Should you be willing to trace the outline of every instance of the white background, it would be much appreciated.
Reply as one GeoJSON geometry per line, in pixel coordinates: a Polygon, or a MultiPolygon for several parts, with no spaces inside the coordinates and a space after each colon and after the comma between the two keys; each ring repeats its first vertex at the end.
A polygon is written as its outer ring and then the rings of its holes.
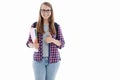
{"type": "MultiPolygon", "coordinates": [[[[55,20],[57,22],[61,25],[62,30],[65,40],[66,43],[64,48],[60,50],[61,54],[62,61],[57,75],[56,80],[120,80],[120,4],[119,0],[46,0],[48,1],[53,5],[55,20]]],[[[34,80],[33,70],[32,67],[32,63],[33,49],[27,48],[26,46],[26,42],[28,38],[29,29],[32,23],[38,19],[38,14],[40,6],[40,5],[44,0],[1,0],[0,3],[0,80],[34,80]]]]}

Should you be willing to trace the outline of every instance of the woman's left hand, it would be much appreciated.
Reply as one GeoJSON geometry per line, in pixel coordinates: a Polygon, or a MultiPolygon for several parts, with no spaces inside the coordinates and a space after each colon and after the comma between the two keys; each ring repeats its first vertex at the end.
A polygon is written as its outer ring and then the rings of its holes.
{"type": "Polygon", "coordinates": [[[51,35],[49,35],[45,40],[46,43],[50,43],[53,42],[53,39],[51,35]]]}
{"type": "Polygon", "coordinates": [[[45,39],[46,43],[53,43],[57,45],[58,46],[60,46],[61,45],[60,41],[57,40],[51,37],[53,36],[50,35],[45,39]]]}

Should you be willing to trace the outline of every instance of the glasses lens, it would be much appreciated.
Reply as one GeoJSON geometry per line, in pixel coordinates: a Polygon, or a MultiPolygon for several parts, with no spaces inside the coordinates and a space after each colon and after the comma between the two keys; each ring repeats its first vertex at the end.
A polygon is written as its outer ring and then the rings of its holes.
{"type": "Polygon", "coordinates": [[[44,10],[46,9],[41,9],[41,12],[46,13],[44,12],[50,13],[52,11],[50,9],[44,10]]]}

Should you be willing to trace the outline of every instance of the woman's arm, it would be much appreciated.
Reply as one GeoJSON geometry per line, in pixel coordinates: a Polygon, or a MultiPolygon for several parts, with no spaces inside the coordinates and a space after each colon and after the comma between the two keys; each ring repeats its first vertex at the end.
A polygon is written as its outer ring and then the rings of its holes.
{"type": "Polygon", "coordinates": [[[50,34],[46,39],[46,41],[45,39],[46,43],[53,43],[57,45],[58,46],[62,45],[61,44],[61,42],[60,41],[53,38],[52,37],[50,34]]]}
{"type": "Polygon", "coordinates": [[[59,26],[58,29],[58,35],[56,36],[59,36],[55,39],[51,37],[53,36],[50,35],[47,37],[45,41],[47,42],[45,43],[52,43],[56,44],[57,47],[61,49],[63,46],[64,48],[65,41],[64,40],[64,36],[63,38],[62,32],[59,26]]]}

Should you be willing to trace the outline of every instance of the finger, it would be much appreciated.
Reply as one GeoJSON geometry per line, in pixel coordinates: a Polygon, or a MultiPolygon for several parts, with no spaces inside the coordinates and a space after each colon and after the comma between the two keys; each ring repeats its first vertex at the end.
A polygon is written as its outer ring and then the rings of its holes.
{"type": "Polygon", "coordinates": [[[39,48],[39,44],[37,42],[35,45],[36,50],[37,49],[39,48]]]}
{"type": "Polygon", "coordinates": [[[51,37],[52,37],[50,33],[48,36],[51,37]]]}
{"type": "Polygon", "coordinates": [[[34,43],[38,43],[37,37],[34,41],[34,43]]]}

